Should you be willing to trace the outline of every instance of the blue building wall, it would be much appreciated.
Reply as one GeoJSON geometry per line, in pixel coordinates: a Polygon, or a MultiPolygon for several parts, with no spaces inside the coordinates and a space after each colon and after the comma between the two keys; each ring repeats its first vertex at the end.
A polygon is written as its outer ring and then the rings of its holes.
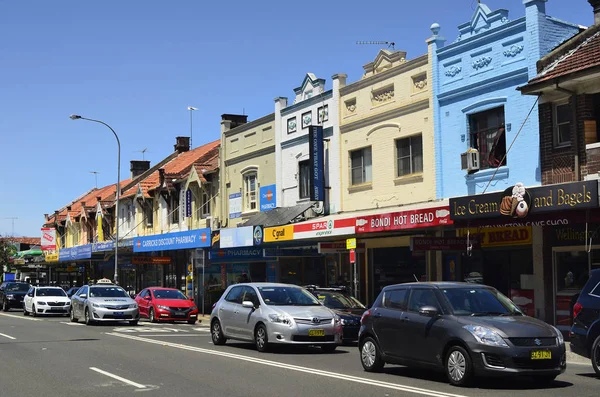
{"type": "Polygon", "coordinates": [[[428,40],[432,69],[434,119],[435,123],[436,176],[437,198],[447,198],[503,190],[519,181],[531,187],[541,183],[538,112],[535,97],[522,95],[515,89],[536,75],[536,62],[549,51],[578,32],[579,28],[575,25],[563,22],[546,15],[545,10],[546,0],[524,0],[525,16],[511,21],[506,10],[491,11],[485,4],[479,4],[471,21],[459,26],[459,36],[454,43],[446,45],[438,24],[432,26],[433,37],[428,40]],[[469,115],[504,105],[504,116],[506,128],[506,144],[507,150],[518,132],[518,137],[508,152],[506,166],[478,171],[469,175],[466,170],[461,170],[460,154],[469,149],[469,115]]]}

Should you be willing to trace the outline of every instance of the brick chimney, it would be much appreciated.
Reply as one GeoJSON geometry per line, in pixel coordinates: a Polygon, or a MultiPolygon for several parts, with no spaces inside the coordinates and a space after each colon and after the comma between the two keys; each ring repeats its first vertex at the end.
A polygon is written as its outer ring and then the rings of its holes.
{"type": "Polygon", "coordinates": [[[179,136],[181,137],[176,137],[176,143],[174,146],[175,151],[179,153],[183,153],[189,151],[190,149],[190,137],[185,137],[179,136]]]}
{"type": "Polygon", "coordinates": [[[68,206],[66,207],[67,211],[71,211],[72,206],[71,208],[71,206],[68,206]]]}
{"type": "Polygon", "coordinates": [[[135,179],[137,177],[142,174],[150,168],[150,161],[142,160],[130,160],[130,165],[131,179],[135,179]]]}
{"type": "Polygon", "coordinates": [[[44,213],[44,218],[46,222],[48,222],[49,216],[47,213],[45,215],[44,213]]]}
{"type": "Polygon", "coordinates": [[[588,0],[588,1],[593,8],[594,14],[594,25],[596,25],[600,24],[600,0],[588,0]]]}
{"type": "Polygon", "coordinates": [[[81,204],[84,209],[86,205],[86,202],[85,201],[81,201],[81,204]]]}
{"type": "Polygon", "coordinates": [[[246,115],[224,114],[221,115],[222,121],[226,121],[230,122],[230,129],[236,128],[236,127],[247,123],[247,120],[248,116],[246,115]]]}

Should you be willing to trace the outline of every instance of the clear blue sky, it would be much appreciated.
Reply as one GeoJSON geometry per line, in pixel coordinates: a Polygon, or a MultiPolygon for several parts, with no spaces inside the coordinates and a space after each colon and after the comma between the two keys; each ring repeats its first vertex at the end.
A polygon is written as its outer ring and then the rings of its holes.
{"type": "MultiPolygon", "coordinates": [[[[457,25],[470,20],[477,0],[402,0],[374,2],[352,0],[260,1],[67,1],[4,1],[0,6],[0,235],[11,234],[11,217],[15,217],[15,235],[38,236],[44,213],[51,213],[94,186],[94,175],[89,171],[98,171],[98,186],[116,182],[116,143],[108,128],[84,121],[72,121],[67,117],[73,113],[105,121],[118,132],[122,147],[122,177],[129,176],[129,160],[142,158],[139,150],[147,148],[145,158],[154,164],[172,152],[176,135],[189,135],[189,105],[199,108],[194,114],[194,146],[219,138],[220,114],[245,112],[251,120],[273,112],[275,96],[293,97],[293,88],[298,86],[308,71],[326,79],[328,89],[334,73],[347,73],[349,83],[360,79],[363,65],[372,60],[381,47],[355,44],[357,40],[395,41],[397,50],[407,50],[409,59],[427,53],[426,40],[431,34],[429,27],[434,22],[440,23],[443,35],[451,42],[457,37],[457,25]]],[[[591,25],[593,20],[592,8],[586,0],[549,0],[547,7],[548,14],[573,23],[591,25]]],[[[511,20],[525,15],[522,0],[484,0],[491,9],[508,8],[511,20]]]]}

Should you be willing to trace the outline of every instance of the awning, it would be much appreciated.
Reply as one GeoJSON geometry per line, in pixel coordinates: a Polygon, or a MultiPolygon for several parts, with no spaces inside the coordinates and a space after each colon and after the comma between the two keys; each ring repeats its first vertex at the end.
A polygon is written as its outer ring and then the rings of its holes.
{"type": "Polygon", "coordinates": [[[21,251],[16,254],[15,256],[19,258],[22,258],[28,256],[39,256],[43,255],[43,254],[42,250],[38,249],[31,249],[29,250],[21,251]]]}
{"type": "Polygon", "coordinates": [[[293,220],[311,208],[316,202],[307,202],[291,207],[278,207],[269,211],[260,213],[250,218],[242,226],[252,226],[261,225],[264,227],[270,227],[289,224],[293,220]]]}

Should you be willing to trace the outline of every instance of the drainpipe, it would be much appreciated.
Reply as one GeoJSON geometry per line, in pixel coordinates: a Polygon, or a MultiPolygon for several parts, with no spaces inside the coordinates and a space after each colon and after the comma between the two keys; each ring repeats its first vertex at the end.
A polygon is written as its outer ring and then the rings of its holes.
{"type": "Polygon", "coordinates": [[[572,117],[572,121],[575,127],[575,153],[574,157],[575,165],[575,173],[576,181],[580,181],[581,179],[579,157],[579,150],[580,150],[578,129],[577,110],[577,99],[576,92],[563,88],[559,86],[559,82],[560,81],[556,80],[556,90],[570,95],[573,99],[571,106],[572,117]]]}

